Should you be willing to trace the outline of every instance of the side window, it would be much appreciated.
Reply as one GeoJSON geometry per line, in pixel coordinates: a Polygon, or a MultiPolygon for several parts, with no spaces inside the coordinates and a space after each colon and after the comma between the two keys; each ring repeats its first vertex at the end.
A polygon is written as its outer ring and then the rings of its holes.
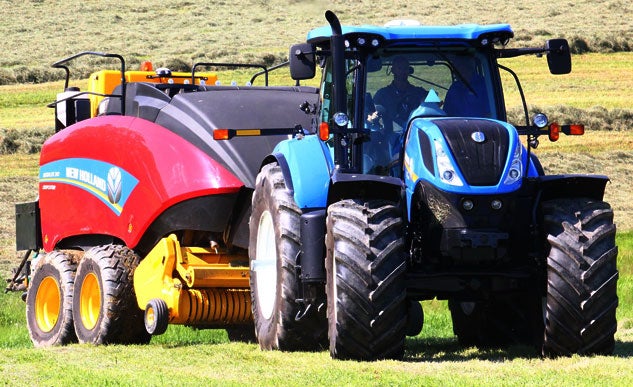
{"type": "MultiPolygon", "coordinates": [[[[334,110],[334,94],[332,69],[331,62],[331,58],[328,58],[322,79],[321,88],[320,86],[322,103],[321,112],[321,120],[324,122],[329,122],[332,114],[336,113],[334,110]]],[[[354,117],[354,101],[356,89],[357,61],[355,60],[346,60],[346,75],[347,75],[345,84],[346,90],[346,98],[347,114],[350,120],[350,125],[353,125],[354,117]]]]}
{"type": "Polygon", "coordinates": [[[325,67],[321,85],[320,89],[321,97],[321,122],[329,122],[330,116],[330,110],[333,102],[332,100],[333,96],[332,85],[331,59],[328,59],[325,67]]]}

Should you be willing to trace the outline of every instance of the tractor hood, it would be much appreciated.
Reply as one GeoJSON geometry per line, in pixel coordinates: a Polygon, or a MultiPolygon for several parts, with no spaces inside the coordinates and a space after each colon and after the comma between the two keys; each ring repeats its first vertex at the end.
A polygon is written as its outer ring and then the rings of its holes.
{"type": "Polygon", "coordinates": [[[429,181],[439,188],[449,192],[469,194],[484,194],[488,192],[511,192],[520,188],[527,156],[520,142],[516,129],[507,123],[490,119],[438,117],[434,118],[414,118],[407,133],[404,164],[405,178],[408,189],[416,184],[419,179],[429,181]]]}

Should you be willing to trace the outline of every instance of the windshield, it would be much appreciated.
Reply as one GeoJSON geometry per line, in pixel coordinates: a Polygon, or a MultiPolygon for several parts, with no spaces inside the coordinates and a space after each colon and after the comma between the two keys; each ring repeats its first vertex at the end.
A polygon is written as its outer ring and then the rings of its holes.
{"type": "MultiPolygon", "coordinates": [[[[491,69],[492,61],[485,52],[479,52],[471,48],[458,47],[449,49],[389,49],[381,50],[369,56],[364,64],[359,52],[349,52],[345,64],[345,112],[349,119],[347,127],[352,131],[342,141],[362,145],[362,159],[358,160],[348,147],[344,156],[349,164],[357,167],[363,173],[398,176],[403,137],[409,116],[423,102],[431,103],[436,108],[427,110],[424,114],[435,116],[493,118],[498,119],[494,77],[491,69]]],[[[321,86],[321,121],[329,123],[332,118],[334,93],[331,57],[326,60],[321,86]]],[[[326,142],[334,154],[334,139],[330,135],[330,140],[326,142]]]]}
{"type": "Polygon", "coordinates": [[[431,89],[436,93],[441,101],[440,105],[447,116],[458,117],[476,117],[497,118],[492,80],[490,76],[490,61],[484,53],[463,49],[459,51],[436,51],[431,52],[399,51],[390,51],[370,57],[367,64],[367,85],[366,104],[369,110],[374,109],[381,118],[383,127],[400,132],[406,124],[409,114],[425,99],[431,89]]]}

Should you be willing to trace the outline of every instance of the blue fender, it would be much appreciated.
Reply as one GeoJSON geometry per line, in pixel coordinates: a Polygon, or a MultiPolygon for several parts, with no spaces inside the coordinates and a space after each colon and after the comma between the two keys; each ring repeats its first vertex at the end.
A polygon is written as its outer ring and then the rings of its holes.
{"type": "Polygon", "coordinates": [[[302,137],[294,138],[280,142],[275,148],[272,155],[278,162],[282,170],[288,188],[292,191],[296,204],[302,209],[326,208],[328,191],[330,184],[330,178],[334,165],[330,149],[315,135],[308,135],[302,137]]]}

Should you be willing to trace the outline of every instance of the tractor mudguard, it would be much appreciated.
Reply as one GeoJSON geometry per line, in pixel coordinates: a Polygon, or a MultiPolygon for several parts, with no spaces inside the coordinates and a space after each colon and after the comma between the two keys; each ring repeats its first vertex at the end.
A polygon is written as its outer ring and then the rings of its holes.
{"type": "Polygon", "coordinates": [[[404,183],[400,178],[389,176],[383,176],[363,174],[340,173],[336,170],[332,177],[332,184],[328,198],[328,203],[333,203],[344,199],[353,198],[374,199],[385,199],[398,204],[403,198],[404,190],[404,183]]]}
{"type": "Polygon", "coordinates": [[[326,208],[328,193],[330,182],[330,173],[333,168],[333,161],[329,149],[316,135],[309,135],[299,138],[294,138],[280,142],[275,148],[272,155],[280,165],[285,180],[288,187],[292,192],[296,203],[302,209],[326,208]]]}
{"type": "Polygon", "coordinates": [[[565,175],[557,175],[541,176],[537,178],[541,201],[559,198],[584,197],[599,200],[603,200],[606,185],[609,180],[608,176],[600,175],[567,174],[565,175]]]}

